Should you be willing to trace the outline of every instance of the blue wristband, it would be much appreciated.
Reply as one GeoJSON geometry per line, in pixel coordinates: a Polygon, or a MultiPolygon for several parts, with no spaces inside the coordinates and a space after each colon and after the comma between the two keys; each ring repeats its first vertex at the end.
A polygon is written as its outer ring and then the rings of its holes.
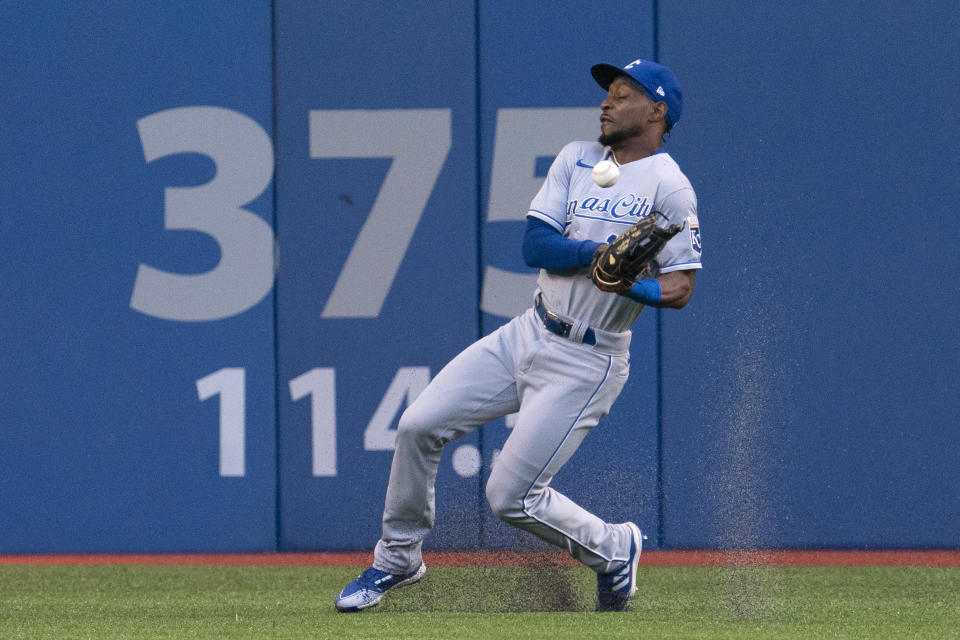
{"type": "Polygon", "coordinates": [[[628,297],[637,302],[643,304],[648,304],[660,302],[662,297],[662,288],[658,280],[654,279],[646,279],[634,283],[627,294],[628,297]]]}

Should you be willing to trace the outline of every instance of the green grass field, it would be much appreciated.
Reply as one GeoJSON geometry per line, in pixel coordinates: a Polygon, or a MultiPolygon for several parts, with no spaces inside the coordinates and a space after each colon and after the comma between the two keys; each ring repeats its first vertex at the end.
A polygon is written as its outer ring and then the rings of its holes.
{"type": "Polygon", "coordinates": [[[271,638],[548,638],[552,640],[596,638],[866,638],[960,638],[960,568],[750,567],[641,567],[639,596],[628,613],[593,613],[594,578],[586,569],[431,567],[421,584],[391,592],[380,606],[360,614],[337,614],[331,603],[338,590],[358,573],[360,568],[324,567],[190,566],[125,565],[95,566],[12,566],[0,566],[0,638],[6,639],[271,638]]]}

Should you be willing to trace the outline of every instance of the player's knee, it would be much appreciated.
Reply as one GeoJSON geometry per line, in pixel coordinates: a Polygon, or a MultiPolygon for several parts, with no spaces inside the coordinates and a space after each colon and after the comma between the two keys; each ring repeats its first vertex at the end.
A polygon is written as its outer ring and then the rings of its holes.
{"type": "Polygon", "coordinates": [[[426,442],[433,444],[435,440],[436,424],[429,414],[422,411],[418,408],[416,402],[405,410],[401,416],[398,424],[397,435],[398,440],[402,439],[411,442],[421,443],[426,442]]]}
{"type": "Polygon", "coordinates": [[[525,487],[521,487],[511,475],[501,470],[499,473],[495,465],[485,488],[486,497],[492,511],[498,518],[508,523],[523,518],[523,500],[525,487]]]}
{"type": "Polygon", "coordinates": [[[412,414],[408,408],[401,416],[398,424],[397,435],[397,439],[408,439],[415,440],[421,438],[427,430],[425,428],[427,423],[420,419],[416,414],[412,414]]]}

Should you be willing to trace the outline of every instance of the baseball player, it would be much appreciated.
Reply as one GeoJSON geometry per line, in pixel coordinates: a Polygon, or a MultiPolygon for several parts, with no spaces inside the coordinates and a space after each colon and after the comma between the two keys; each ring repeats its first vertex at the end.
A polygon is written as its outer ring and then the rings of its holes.
{"type": "Polygon", "coordinates": [[[530,206],[522,251],[528,265],[541,268],[532,308],[466,349],[446,365],[401,416],[382,519],[382,536],[376,546],[373,565],[345,587],[334,601],[338,611],[358,611],[376,605],[389,589],[415,583],[426,574],[420,545],[434,523],[434,485],[443,445],[491,421],[516,411],[518,418],[493,467],[485,490],[491,509],[499,518],[564,550],[597,573],[598,611],[623,611],[635,593],[643,536],[636,523],[607,523],[550,487],[550,482],[618,397],[628,377],[631,327],[645,306],[681,308],[690,300],[701,259],[695,191],[674,160],[662,148],[663,139],[681,117],[682,95],[674,74],[664,65],[637,59],[622,67],[602,63],[591,68],[592,77],[608,92],[601,105],[599,142],[571,142],[562,149],[530,206]],[[661,214],[677,230],[658,254],[654,270],[638,281],[615,284],[590,279],[591,266],[612,241],[644,217],[661,214]],[[607,177],[595,178],[593,168],[606,159],[607,177]],[[610,172],[620,176],[607,187],[610,172]]]}

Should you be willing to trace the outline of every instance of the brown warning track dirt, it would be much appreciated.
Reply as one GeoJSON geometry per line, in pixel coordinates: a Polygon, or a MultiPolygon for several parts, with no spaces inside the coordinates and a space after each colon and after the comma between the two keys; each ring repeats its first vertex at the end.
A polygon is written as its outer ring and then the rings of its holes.
{"type": "MultiPolygon", "coordinates": [[[[841,550],[789,551],[658,551],[643,552],[640,565],[651,566],[886,566],[960,567],[960,550],[847,551],[841,550]]],[[[161,565],[337,566],[368,566],[372,561],[372,553],[258,553],[192,554],[80,554],[0,555],[0,565],[28,564],[49,565],[154,564],[161,565]]],[[[428,565],[441,566],[578,566],[567,554],[542,552],[457,551],[453,552],[424,552],[424,560],[428,565]]]]}

